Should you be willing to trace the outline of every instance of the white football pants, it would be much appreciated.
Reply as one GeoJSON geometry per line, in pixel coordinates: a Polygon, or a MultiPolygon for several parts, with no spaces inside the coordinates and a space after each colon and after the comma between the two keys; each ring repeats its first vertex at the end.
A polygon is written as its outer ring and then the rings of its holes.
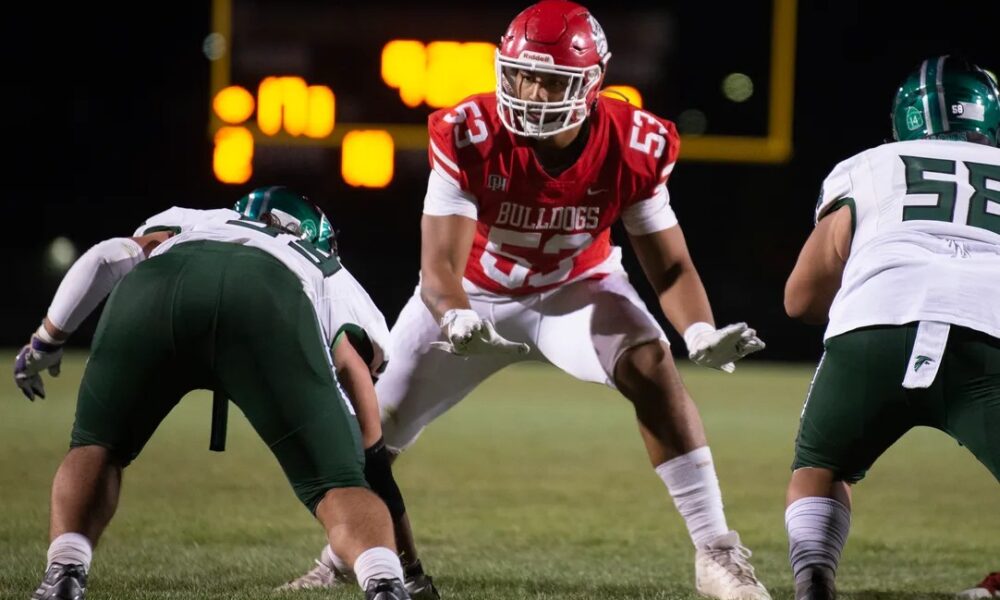
{"type": "Polygon", "coordinates": [[[524,355],[494,355],[459,357],[431,347],[430,342],[445,340],[441,330],[419,296],[419,287],[403,309],[390,332],[388,366],[376,385],[382,417],[385,444],[396,451],[410,446],[430,422],[456,404],[490,375],[515,362],[532,360],[546,362],[581,380],[614,386],[613,375],[616,362],[627,349],[654,340],[667,341],[664,332],[621,270],[601,278],[576,281],[545,292],[511,297],[488,293],[465,280],[464,284],[472,308],[482,317],[493,321],[499,334],[510,340],[529,344],[530,352],[524,355]]]}

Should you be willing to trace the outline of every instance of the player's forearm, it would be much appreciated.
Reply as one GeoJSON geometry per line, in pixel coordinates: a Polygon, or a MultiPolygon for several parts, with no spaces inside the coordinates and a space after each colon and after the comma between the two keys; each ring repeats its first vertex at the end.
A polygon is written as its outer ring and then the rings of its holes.
{"type": "Polygon", "coordinates": [[[462,276],[441,267],[422,270],[421,285],[421,298],[434,317],[436,322],[440,322],[444,314],[450,309],[466,309],[470,308],[469,300],[462,286],[462,276]]]}
{"type": "Polygon", "coordinates": [[[362,435],[362,441],[365,448],[369,447],[381,437],[381,428],[379,410],[376,393],[367,369],[359,369],[351,368],[337,370],[337,377],[354,409],[362,435]]]}
{"type": "Polygon", "coordinates": [[[694,323],[703,322],[714,326],[714,320],[706,292],[688,251],[681,227],[676,225],[648,234],[636,235],[630,234],[630,240],[645,274],[657,295],[662,311],[675,329],[682,334],[694,323]]]}
{"type": "Polygon", "coordinates": [[[81,323],[100,303],[109,294],[116,284],[144,258],[143,249],[137,242],[129,238],[113,238],[97,244],[91,248],[76,261],[64,277],[48,309],[46,330],[52,335],[61,334],[63,339],[78,328],[81,323]]]}
{"type": "Polygon", "coordinates": [[[438,323],[448,310],[470,308],[467,296],[462,286],[462,282],[475,231],[475,220],[458,215],[438,216],[426,214],[422,217],[421,270],[421,298],[438,323]]]}
{"type": "Polygon", "coordinates": [[[689,262],[685,264],[674,265],[670,283],[658,291],[658,297],[661,308],[675,330],[682,334],[694,323],[703,322],[714,325],[714,319],[706,291],[694,265],[689,262]]]}
{"type": "Polygon", "coordinates": [[[817,324],[827,322],[830,308],[840,288],[844,268],[849,254],[853,227],[851,214],[848,207],[844,207],[820,220],[804,245],[785,287],[784,304],[787,313],[790,317],[817,324]]]}
{"type": "Polygon", "coordinates": [[[809,279],[803,276],[797,276],[793,273],[786,284],[784,302],[786,313],[792,318],[798,319],[811,324],[821,324],[827,321],[830,308],[839,289],[839,281],[836,286],[822,279],[809,279]]]}
{"type": "Polygon", "coordinates": [[[64,331],[56,326],[46,317],[43,321],[42,327],[48,335],[50,339],[60,343],[65,341],[69,337],[69,332],[64,331]]]}
{"type": "Polygon", "coordinates": [[[354,410],[361,430],[364,447],[367,448],[376,442],[382,435],[378,403],[373,381],[368,366],[357,352],[347,336],[340,336],[335,342],[332,355],[337,378],[354,410]]]}

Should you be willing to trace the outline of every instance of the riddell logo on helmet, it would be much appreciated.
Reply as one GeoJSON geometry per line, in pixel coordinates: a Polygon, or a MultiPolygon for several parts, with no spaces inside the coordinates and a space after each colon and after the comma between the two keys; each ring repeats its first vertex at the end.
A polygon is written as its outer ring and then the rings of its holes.
{"type": "Polygon", "coordinates": [[[528,51],[522,51],[519,58],[522,60],[538,62],[549,64],[555,64],[552,56],[548,54],[528,51]]]}

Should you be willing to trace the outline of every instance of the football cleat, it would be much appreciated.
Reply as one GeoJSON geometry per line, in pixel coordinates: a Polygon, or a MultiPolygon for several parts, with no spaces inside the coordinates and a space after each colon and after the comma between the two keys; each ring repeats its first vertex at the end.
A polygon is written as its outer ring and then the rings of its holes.
{"type": "Polygon", "coordinates": [[[409,600],[412,599],[402,582],[398,579],[371,579],[365,589],[365,600],[409,600]]]}
{"type": "Polygon", "coordinates": [[[315,560],[315,566],[303,575],[276,588],[275,591],[290,591],[312,589],[330,589],[346,585],[354,585],[356,581],[353,573],[342,572],[325,564],[319,560],[315,560]]]}
{"type": "Polygon", "coordinates": [[[962,600],[973,600],[993,598],[1000,598],[1000,572],[993,572],[988,575],[975,587],[960,592],[956,597],[962,600]]]}
{"type": "Polygon", "coordinates": [[[41,583],[32,596],[32,600],[84,600],[86,589],[87,576],[83,566],[79,564],[69,564],[53,563],[47,570],[41,583]]]}
{"type": "Polygon", "coordinates": [[[696,590],[703,596],[720,600],[771,600],[771,596],[756,577],[753,566],[748,562],[752,552],[740,543],[739,534],[733,530],[698,549],[696,555],[696,590]]]}
{"type": "Polygon", "coordinates": [[[434,585],[431,577],[422,573],[414,576],[407,576],[405,582],[405,587],[413,600],[440,600],[441,596],[434,585]]]}
{"type": "Polygon", "coordinates": [[[833,571],[822,567],[809,567],[804,570],[795,578],[795,600],[833,600],[837,597],[833,571]]]}

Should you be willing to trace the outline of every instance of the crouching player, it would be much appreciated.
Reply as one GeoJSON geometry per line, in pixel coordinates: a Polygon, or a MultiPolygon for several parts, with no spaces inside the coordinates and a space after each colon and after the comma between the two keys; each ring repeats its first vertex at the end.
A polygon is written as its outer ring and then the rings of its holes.
{"type": "Polygon", "coordinates": [[[785,306],[790,316],[821,322],[829,318],[823,354],[803,410],[787,497],[786,520],[796,600],[829,600],[835,597],[835,574],[851,526],[851,485],[859,482],[881,454],[914,426],[932,426],[954,437],[1000,479],[1000,302],[1000,190],[1000,104],[996,82],[981,68],[957,57],[941,56],[926,60],[900,85],[892,112],[894,142],[869,149],[837,165],[824,183],[816,214],[816,227],[805,244],[785,289],[785,306]]]}
{"type": "Polygon", "coordinates": [[[238,406],[279,461],[297,496],[324,526],[331,547],[351,565],[369,600],[408,600],[387,507],[366,485],[359,429],[352,402],[378,416],[372,377],[386,364],[387,324],[365,291],[339,261],[329,221],[318,207],[294,192],[281,187],[258,189],[239,201],[234,210],[194,210],[174,207],[149,219],[132,237],[111,239],[94,246],[74,264],[59,287],[41,327],[16,357],[15,381],[29,399],[45,395],[40,373],[58,374],[63,342],[110,291],[81,384],[70,448],[53,481],[47,570],[33,600],[83,600],[93,549],[116,510],[124,467],[137,457],[161,421],[185,394],[197,388],[222,392],[238,406]]]}

